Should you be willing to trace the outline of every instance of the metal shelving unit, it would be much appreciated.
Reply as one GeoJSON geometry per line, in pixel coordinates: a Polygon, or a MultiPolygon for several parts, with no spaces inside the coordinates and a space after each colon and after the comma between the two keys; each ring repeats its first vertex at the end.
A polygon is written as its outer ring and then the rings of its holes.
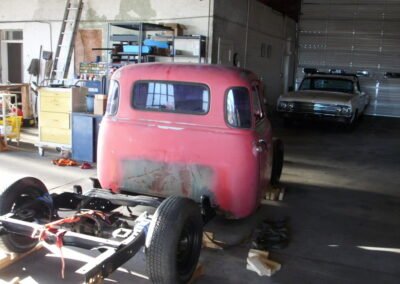
{"type": "MultiPolygon", "coordinates": [[[[119,41],[122,45],[125,42],[135,42],[139,47],[138,53],[121,52],[118,54],[114,54],[115,55],[128,56],[128,63],[130,57],[138,63],[143,63],[143,53],[142,55],[143,42],[148,32],[163,31],[173,31],[172,28],[161,25],[149,23],[108,23],[108,36],[107,49],[112,50],[111,44],[112,40],[118,39],[118,35],[112,33],[113,26],[114,27],[125,29],[132,31],[136,31],[137,35],[125,35],[125,40],[121,37],[119,41]]],[[[111,53],[111,57],[112,59],[113,53],[111,53]]],[[[171,37],[172,41],[173,39],[172,35],[171,37]]]]}

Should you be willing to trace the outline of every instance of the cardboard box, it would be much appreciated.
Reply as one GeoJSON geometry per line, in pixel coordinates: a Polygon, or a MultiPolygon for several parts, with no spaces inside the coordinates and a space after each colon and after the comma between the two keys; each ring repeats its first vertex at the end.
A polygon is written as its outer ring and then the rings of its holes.
{"type": "Polygon", "coordinates": [[[94,104],[94,114],[97,115],[104,115],[106,109],[107,101],[107,95],[103,94],[97,94],[95,95],[94,104]]]}
{"type": "Polygon", "coordinates": [[[163,25],[165,26],[173,29],[173,31],[169,32],[169,31],[164,33],[172,33],[172,35],[177,36],[181,36],[183,35],[183,31],[184,29],[182,25],[175,23],[164,23],[163,25]]]}

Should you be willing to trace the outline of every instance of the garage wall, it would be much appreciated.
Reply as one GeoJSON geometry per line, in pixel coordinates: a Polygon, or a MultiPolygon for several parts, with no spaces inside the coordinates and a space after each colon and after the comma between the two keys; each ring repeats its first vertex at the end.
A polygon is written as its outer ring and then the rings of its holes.
{"type": "MultiPolygon", "coordinates": [[[[201,34],[212,40],[208,41],[208,62],[232,65],[233,54],[237,52],[237,65],[253,70],[265,81],[268,101],[270,105],[275,105],[277,97],[283,92],[284,85],[288,88],[293,81],[294,67],[294,42],[296,34],[296,26],[295,22],[256,0],[122,0],[85,0],[80,29],[103,29],[103,42],[106,46],[107,28],[107,22],[139,21],[154,22],[171,22],[183,24],[185,34],[201,34]],[[286,48],[289,41],[290,49],[286,48]]],[[[11,29],[21,29],[24,35],[23,48],[24,80],[29,82],[29,76],[26,71],[32,58],[38,58],[40,46],[45,50],[55,50],[66,0],[35,0],[31,1],[17,0],[1,0],[0,5],[0,30],[11,29]]]]}
{"type": "Polygon", "coordinates": [[[363,90],[371,96],[371,102],[367,112],[371,115],[400,117],[400,79],[385,78],[385,72],[400,72],[400,0],[384,0],[380,1],[372,0],[304,0],[302,8],[302,15],[300,19],[299,52],[299,67],[297,71],[297,84],[303,76],[302,67],[316,67],[322,69],[342,69],[349,72],[368,71],[370,76],[360,78],[363,90]]]}
{"type": "Polygon", "coordinates": [[[277,97],[282,93],[285,81],[284,78],[284,73],[287,73],[288,87],[293,80],[294,66],[294,54],[296,30],[296,23],[292,20],[273,10],[267,6],[255,0],[216,0],[214,10],[214,20],[212,62],[233,66],[233,54],[237,53],[237,64],[253,71],[259,75],[263,80],[266,86],[266,96],[268,104],[272,106],[276,104],[277,97]],[[291,43],[290,49],[286,50],[287,42],[288,38],[291,43]],[[285,55],[287,55],[287,71],[285,72],[285,55]]]}
{"type": "MultiPolygon", "coordinates": [[[[135,21],[173,23],[179,23],[183,25],[185,34],[200,34],[212,39],[212,17],[214,5],[214,0],[112,0],[85,0],[80,27],[82,29],[103,29],[103,42],[105,47],[107,34],[107,22],[135,21]]],[[[23,31],[24,39],[23,44],[24,80],[28,82],[29,76],[26,71],[32,58],[37,58],[41,44],[44,50],[55,50],[65,6],[67,0],[34,0],[30,1],[22,0],[0,0],[0,30],[19,29],[23,31]]],[[[207,56],[211,62],[211,52],[207,56]]],[[[211,42],[209,42],[209,50],[211,51],[211,42]]]]}

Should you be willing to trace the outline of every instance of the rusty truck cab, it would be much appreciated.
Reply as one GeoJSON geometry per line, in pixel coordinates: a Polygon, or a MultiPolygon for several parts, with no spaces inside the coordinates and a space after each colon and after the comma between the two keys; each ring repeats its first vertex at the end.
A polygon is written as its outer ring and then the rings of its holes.
{"type": "Polygon", "coordinates": [[[246,217],[256,209],[269,182],[271,173],[272,145],[271,127],[264,110],[261,96],[262,86],[255,74],[247,70],[213,65],[187,64],[153,64],[129,65],[118,70],[112,77],[106,115],[101,126],[98,149],[98,177],[103,188],[109,188],[116,192],[125,192],[163,197],[174,195],[184,196],[198,201],[202,195],[208,196],[214,205],[226,214],[236,218],[246,217]]]}

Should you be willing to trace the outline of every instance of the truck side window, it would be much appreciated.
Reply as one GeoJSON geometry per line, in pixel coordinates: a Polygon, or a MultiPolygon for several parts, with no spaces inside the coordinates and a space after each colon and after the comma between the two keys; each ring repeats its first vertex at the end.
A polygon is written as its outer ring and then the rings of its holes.
{"type": "Polygon", "coordinates": [[[254,85],[252,89],[253,93],[253,103],[254,115],[256,119],[256,123],[263,120],[265,116],[261,103],[261,100],[259,92],[258,86],[254,85]]]}
{"type": "Polygon", "coordinates": [[[111,80],[108,94],[108,100],[106,110],[106,115],[112,116],[116,114],[118,110],[119,100],[119,84],[117,81],[113,80],[111,80]]]}
{"type": "Polygon", "coordinates": [[[232,88],[228,90],[226,97],[226,120],[229,125],[233,127],[240,128],[251,128],[252,124],[251,114],[250,99],[249,94],[247,88],[241,87],[235,87],[237,88],[232,88]]]}

